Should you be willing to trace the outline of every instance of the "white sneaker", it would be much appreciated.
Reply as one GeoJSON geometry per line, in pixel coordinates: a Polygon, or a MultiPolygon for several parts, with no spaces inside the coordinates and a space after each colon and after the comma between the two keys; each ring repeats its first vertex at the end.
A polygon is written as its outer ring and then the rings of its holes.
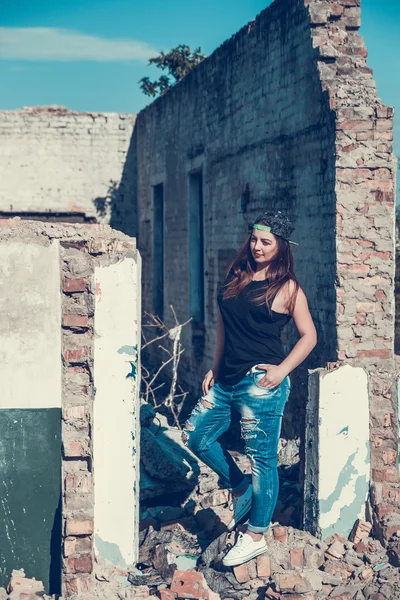
{"type": "Polygon", "coordinates": [[[228,531],[232,531],[237,524],[251,509],[252,495],[252,486],[253,485],[249,484],[247,489],[242,495],[238,496],[233,496],[232,502],[229,508],[233,511],[233,518],[229,523],[227,527],[228,531]]]}
{"type": "Polygon", "coordinates": [[[259,541],[254,541],[252,537],[247,533],[243,533],[239,532],[237,542],[226,555],[222,560],[223,565],[228,566],[236,566],[244,563],[265,552],[268,547],[263,535],[259,541]]]}

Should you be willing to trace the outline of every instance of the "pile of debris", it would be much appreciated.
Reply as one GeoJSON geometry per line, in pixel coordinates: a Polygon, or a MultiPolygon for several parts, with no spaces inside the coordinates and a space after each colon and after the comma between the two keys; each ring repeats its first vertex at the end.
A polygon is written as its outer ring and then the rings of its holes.
{"type": "MultiPolygon", "coordinates": [[[[149,598],[164,600],[323,600],[330,597],[339,600],[400,600],[400,530],[394,534],[387,549],[371,536],[371,523],[358,520],[348,538],[336,534],[323,541],[293,526],[299,513],[298,446],[296,442],[282,443],[280,447],[280,469],[284,476],[281,480],[280,495],[270,530],[266,533],[267,551],[255,559],[234,568],[224,567],[221,560],[231,544],[235,543],[236,532],[228,533],[226,525],[232,518],[228,493],[218,487],[217,476],[205,465],[199,462],[181,442],[179,430],[169,427],[164,417],[145,407],[142,417],[142,466],[145,473],[140,526],[138,563],[130,569],[95,559],[95,589],[93,595],[79,596],[79,600],[145,600],[149,598]]],[[[8,590],[0,589],[0,600],[33,600],[38,597],[46,598],[41,582],[26,579],[23,572],[14,572],[8,590]]],[[[232,455],[243,472],[249,475],[251,471],[249,460],[239,452],[231,451],[232,455]]]]}
{"type": "MultiPolygon", "coordinates": [[[[236,532],[228,533],[226,526],[232,516],[227,492],[218,488],[217,476],[205,465],[199,462],[182,444],[179,431],[168,426],[167,420],[157,413],[158,424],[154,424],[154,415],[146,408],[146,417],[141,420],[145,441],[144,469],[151,469],[153,454],[160,456],[166,448],[174,454],[164,453],[163,460],[176,459],[176,474],[173,480],[175,495],[164,496],[164,469],[159,469],[159,479],[153,471],[153,485],[141,496],[142,502],[139,560],[135,568],[125,572],[118,571],[119,586],[116,590],[115,566],[97,565],[97,598],[144,598],[157,596],[162,600],[188,599],[209,600],[322,600],[326,598],[341,600],[400,600],[400,577],[395,549],[400,547],[400,534],[394,536],[388,555],[378,540],[371,538],[371,523],[357,521],[348,539],[336,534],[323,541],[294,527],[298,522],[300,492],[298,482],[298,443],[284,441],[280,446],[280,495],[274,517],[275,521],[266,536],[268,548],[265,554],[245,564],[232,568],[222,566],[222,559],[230,544],[235,542],[236,532]],[[178,463],[187,471],[179,473],[178,463]],[[115,596],[111,595],[111,582],[115,596]],[[178,479],[179,487],[174,487],[178,479]]],[[[241,452],[230,451],[244,474],[250,474],[251,468],[248,459],[241,452]]]]}
{"type": "Polygon", "coordinates": [[[23,568],[18,570],[13,570],[7,588],[0,588],[0,600],[38,600],[39,597],[43,600],[54,600],[59,597],[55,595],[50,596],[45,594],[43,582],[34,578],[27,578],[23,568]]]}
{"type": "MultiPolygon", "coordinates": [[[[223,566],[222,559],[230,544],[234,543],[236,533],[212,529],[216,521],[211,515],[217,515],[223,530],[226,520],[221,502],[225,493],[219,490],[206,494],[208,507],[194,510],[190,504],[186,510],[175,507],[156,507],[142,524],[146,526],[140,533],[140,546],[139,561],[135,569],[126,572],[125,587],[119,584],[118,591],[112,572],[97,574],[97,598],[144,599],[154,595],[163,600],[187,599],[210,600],[320,600],[331,598],[338,600],[400,600],[400,574],[398,568],[389,563],[388,557],[380,542],[370,537],[371,524],[358,520],[348,539],[336,534],[323,541],[304,531],[275,524],[266,535],[268,546],[266,553],[242,565],[231,568],[223,566]],[[210,521],[202,515],[205,510],[209,511],[210,521]],[[148,519],[153,519],[153,524],[149,524],[148,519]]],[[[400,531],[395,538],[400,543],[400,531]]]]}

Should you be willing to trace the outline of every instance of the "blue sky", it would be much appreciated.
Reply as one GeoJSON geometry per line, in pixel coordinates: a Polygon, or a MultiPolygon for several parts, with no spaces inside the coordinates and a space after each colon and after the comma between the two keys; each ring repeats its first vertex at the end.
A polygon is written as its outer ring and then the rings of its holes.
{"type": "MultiPolygon", "coordinates": [[[[137,112],[150,101],[139,91],[138,80],[145,75],[157,77],[159,72],[146,66],[147,58],[162,49],[167,50],[183,42],[192,47],[201,46],[204,53],[209,54],[217,47],[269,4],[269,0],[204,0],[200,3],[181,0],[71,0],[63,3],[51,0],[2,0],[0,8],[0,109],[12,109],[24,106],[57,104],[81,111],[96,111],[137,112]]],[[[400,156],[400,0],[362,0],[362,33],[369,49],[369,64],[373,69],[382,101],[397,108],[395,150],[400,156]]]]}

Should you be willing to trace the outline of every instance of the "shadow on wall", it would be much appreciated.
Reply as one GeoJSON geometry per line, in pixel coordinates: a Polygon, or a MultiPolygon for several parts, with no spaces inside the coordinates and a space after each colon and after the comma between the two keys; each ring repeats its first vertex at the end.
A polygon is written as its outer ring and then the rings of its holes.
{"type": "Polygon", "coordinates": [[[106,196],[95,198],[93,201],[98,217],[103,220],[108,216],[110,226],[132,237],[137,238],[138,230],[137,225],[138,221],[137,214],[136,186],[137,182],[137,163],[136,140],[136,125],[135,125],[129,146],[120,182],[110,180],[110,185],[106,196]]]}

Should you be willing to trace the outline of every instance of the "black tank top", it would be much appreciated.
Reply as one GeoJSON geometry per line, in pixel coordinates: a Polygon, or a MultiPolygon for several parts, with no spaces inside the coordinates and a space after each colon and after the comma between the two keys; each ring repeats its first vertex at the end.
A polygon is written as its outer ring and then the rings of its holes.
{"type": "Polygon", "coordinates": [[[237,384],[251,367],[263,363],[278,365],[286,358],[280,336],[284,327],[291,319],[291,315],[268,310],[266,303],[260,306],[251,301],[251,292],[261,285],[265,285],[265,280],[251,281],[238,296],[223,300],[222,295],[222,288],[218,294],[218,303],[223,320],[225,331],[225,344],[218,379],[222,384],[231,385],[237,384]]]}

